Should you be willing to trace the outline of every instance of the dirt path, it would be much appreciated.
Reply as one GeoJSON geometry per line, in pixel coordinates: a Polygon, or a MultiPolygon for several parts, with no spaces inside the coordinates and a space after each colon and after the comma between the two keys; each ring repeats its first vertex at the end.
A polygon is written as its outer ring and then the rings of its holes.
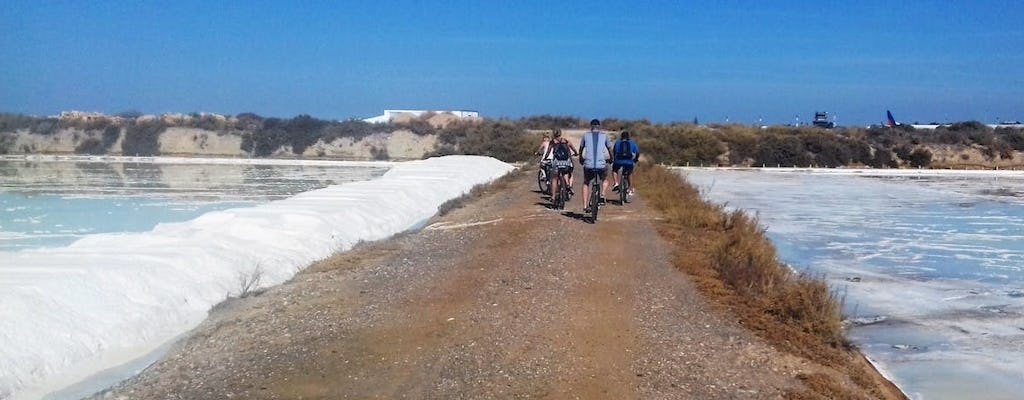
{"type": "MultiPolygon", "coordinates": [[[[606,205],[596,225],[582,222],[576,215],[547,209],[547,200],[537,192],[532,170],[527,169],[445,216],[435,218],[427,228],[382,242],[367,244],[312,266],[290,282],[253,297],[232,301],[214,311],[189,339],[143,373],[98,397],[152,399],[244,398],[418,398],[697,399],[778,398],[784,390],[801,385],[794,377],[804,367],[799,360],[777,352],[727,318],[712,310],[695,291],[687,277],[670,266],[668,245],[658,236],[641,197],[627,206],[606,205]]],[[[579,213],[579,199],[573,199],[568,210],[579,213]]]]}

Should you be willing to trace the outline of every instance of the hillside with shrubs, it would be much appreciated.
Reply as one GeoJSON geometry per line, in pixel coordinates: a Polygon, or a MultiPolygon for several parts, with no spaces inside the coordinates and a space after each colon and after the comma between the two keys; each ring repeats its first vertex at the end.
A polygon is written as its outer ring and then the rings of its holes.
{"type": "MultiPolygon", "coordinates": [[[[439,118],[431,113],[390,123],[374,124],[358,120],[321,120],[305,114],[289,118],[264,117],[251,113],[228,116],[207,113],[147,115],[130,112],[110,116],[94,113],[65,113],[58,117],[40,117],[17,114],[0,114],[0,154],[72,153],[86,155],[119,155],[148,156],[165,155],[168,142],[178,142],[175,152],[198,156],[279,157],[357,159],[399,159],[451,154],[487,155],[509,162],[532,160],[542,133],[555,129],[586,129],[587,119],[569,116],[540,115],[513,119],[475,119],[439,118]],[[399,131],[408,136],[402,143],[406,148],[398,151],[394,136],[399,131]]],[[[916,130],[910,126],[884,127],[841,127],[833,129],[784,126],[759,127],[737,124],[653,123],[647,120],[627,120],[607,118],[602,126],[616,138],[621,131],[629,130],[646,158],[666,165],[770,167],[969,168],[1012,168],[1024,166],[1024,130],[1017,128],[992,128],[976,121],[957,123],[931,130],[916,130]]]]}

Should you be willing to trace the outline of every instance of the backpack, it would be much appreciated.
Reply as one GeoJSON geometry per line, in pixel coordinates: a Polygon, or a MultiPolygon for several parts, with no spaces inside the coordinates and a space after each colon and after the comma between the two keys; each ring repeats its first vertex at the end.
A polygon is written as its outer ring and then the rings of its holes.
{"type": "Polygon", "coordinates": [[[553,159],[563,161],[570,159],[570,153],[568,148],[568,144],[565,142],[556,142],[553,152],[553,159]]]}
{"type": "Polygon", "coordinates": [[[618,141],[618,145],[616,150],[615,159],[620,160],[633,159],[634,155],[632,150],[632,146],[629,139],[627,139],[618,141]]]}

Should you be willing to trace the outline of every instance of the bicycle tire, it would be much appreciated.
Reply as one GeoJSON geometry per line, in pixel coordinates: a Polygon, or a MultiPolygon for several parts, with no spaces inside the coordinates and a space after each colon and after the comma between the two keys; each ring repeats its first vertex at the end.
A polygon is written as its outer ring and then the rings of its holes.
{"type": "Polygon", "coordinates": [[[566,201],[568,200],[568,190],[567,183],[563,176],[559,173],[558,186],[559,184],[558,196],[558,200],[557,209],[564,209],[566,201]]]}
{"type": "Polygon", "coordinates": [[[596,223],[597,221],[600,197],[600,190],[601,186],[599,177],[596,173],[592,181],[591,188],[590,204],[591,218],[592,223],[596,223]]]}
{"type": "Polygon", "coordinates": [[[624,205],[629,202],[628,196],[628,192],[631,186],[630,182],[630,178],[628,174],[624,174],[620,187],[620,205],[624,205]]]}
{"type": "Polygon", "coordinates": [[[619,188],[619,206],[625,205],[627,201],[627,197],[628,183],[624,175],[620,183],[619,188]]]}

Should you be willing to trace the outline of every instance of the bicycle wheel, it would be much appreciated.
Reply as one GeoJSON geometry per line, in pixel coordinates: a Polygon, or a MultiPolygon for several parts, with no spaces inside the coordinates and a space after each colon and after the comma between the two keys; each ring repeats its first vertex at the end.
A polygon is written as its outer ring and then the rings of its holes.
{"type": "Polygon", "coordinates": [[[550,181],[545,167],[541,167],[538,171],[538,178],[537,176],[539,190],[543,193],[550,193],[550,181]]]}
{"type": "Polygon", "coordinates": [[[590,203],[591,221],[596,224],[598,214],[600,195],[601,184],[598,176],[595,176],[592,182],[591,189],[590,203]]]}
{"type": "Polygon", "coordinates": [[[557,194],[558,200],[557,209],[564,209],[566,201],[568,200],[568,190],[567,183],[563,177],[560,177],[558,182],[559,186],[558,195],[557,194]]]}
{"type": "Polygon", "coordinates": [[[620,205],[624,205],[624,204],[629,202],[628,195],[630,187],[630,179],[629,175],[624,174],[620,187],[620,205]]]}
{"type": "Polygon", "coordinates": [[[619,206],[624,205],[627,201],[628,180],[624,175],[620,182],[619,189],[619,206]]]}

